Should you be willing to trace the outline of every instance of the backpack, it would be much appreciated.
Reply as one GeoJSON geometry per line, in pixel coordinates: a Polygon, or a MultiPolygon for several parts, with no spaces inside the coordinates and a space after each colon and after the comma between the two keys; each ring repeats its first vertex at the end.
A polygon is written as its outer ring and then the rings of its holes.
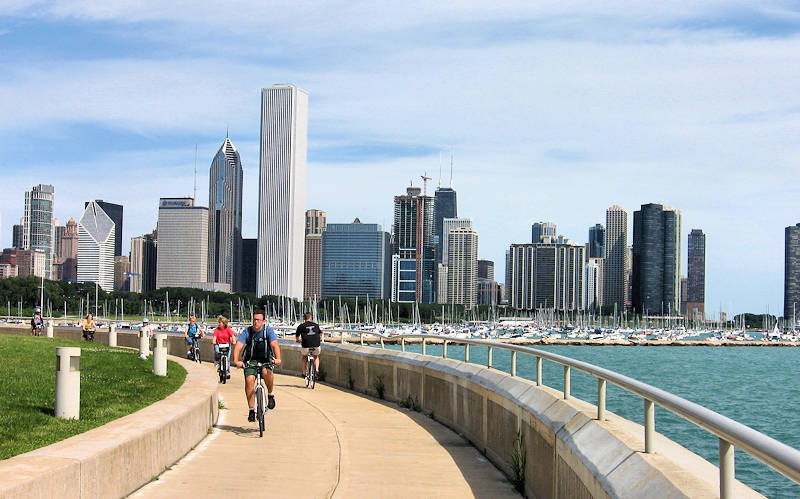
{"type": "Polygon", "coordinates": [[[244,361],[247,362],[251,360],[255,360],[264,362],[271,361],[273,357],[267,334],[267,326],[265,324],[260,333],[253,333],[252,326],[248,327],[248,338],[245,346],[244,361]]]}

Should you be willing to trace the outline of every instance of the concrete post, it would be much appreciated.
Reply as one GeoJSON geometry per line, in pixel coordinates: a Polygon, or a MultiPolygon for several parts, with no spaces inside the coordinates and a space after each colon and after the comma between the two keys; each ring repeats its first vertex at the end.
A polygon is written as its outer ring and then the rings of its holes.
{"type": "Polygon", "coordinates": [[[111,323],[109,327],[108,344],[109,346],[116,347],[117,345],[117,333],[115,324],[111,323]]]}
{"type": "Polygon", "coordinates": [[[52,320],[48,321],[46,329],[46,337],[51,338],[55,337],[54,336],[52,320]]]}
{"type": "Polygon", "coordinates": [[[155,346],[153,354],[153,374],[160,376],[167,376],[167,333],[157,333],[155,336],[155,346]]]}
{"type": "Polygon", "coordinates": [[[80,348],[74,347],[57,347],[56,351],[57,355],[56,376],[55,417],[65,419],[79,419],[80,401],[80,348]]]}
{"type": "Polygon", "coordinates": [[[139,355],[142,360],[145,360],[149,354],[149,346],[150,339],[147,334],[143,334],[139,339],[139,355]]]}

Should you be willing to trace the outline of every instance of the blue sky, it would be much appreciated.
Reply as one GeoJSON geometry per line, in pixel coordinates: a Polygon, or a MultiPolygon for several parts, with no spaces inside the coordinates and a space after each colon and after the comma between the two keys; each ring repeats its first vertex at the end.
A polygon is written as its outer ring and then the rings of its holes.
{"type": "Polygon", "coordinates": [[[800,89],[796,84],[800,57],[800,9],[794,2],[660,2],[656,4],[621,2],[459,2],[442,6],[424,2],[261,2],[51,1],[9,0],[0,5],[0,131],[5,139],[0,169],[5,188],[0,193],[0,245],[10,245],[11,226],[22,215],[23,191],[36,183],[52,183],[56,189],[56,214],[61,221],[80,216],[84,200],[99,198],[125,205],[124,242],[155,227],[158,197],[192,194],[195,145],[198,149],[198,201],[207,204],[208,167],[228,128],[245,166],[245,236],[256,236],[259,88],[282,82],[294,83],[310,92],[307,207],[327,210],[331,222],[349,222],[354,218],[390,226],[393,196],[425,172],[438,178],[440,152],[453,153],[460,215],[472,218],[480,236],[480,257],[495,260],[501,277],[504,251],[510,243],[528,241],[532,221],[551,220],[571,239],[585,243],[589,227],[604,220],[605,208],[618,203],[632,214],[642,203],[661,202],[683,211],[684,274],[686,236],[693,227],[707,233],[707,310],[732,312],[782,310],[784,227],[799,222],[797,175],[800,171],[800,89]]]}

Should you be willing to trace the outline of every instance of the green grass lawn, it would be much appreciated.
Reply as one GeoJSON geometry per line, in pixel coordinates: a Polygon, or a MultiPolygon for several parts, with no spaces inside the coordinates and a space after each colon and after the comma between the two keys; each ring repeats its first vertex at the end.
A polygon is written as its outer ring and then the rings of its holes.
{"type": "Polygon", "coordinates": [[[109,347],[105,345],[64,339],[10,335],[0,335],[0,377],[3,387],[0,391],[0,459],[5,459],[70,437],[136,411],[166,397],[182,385],[186,375],[185,368],[174,362],[168,360],[168,377],[159,377],[152,374],[152,356],[146,361],[140,360],[136,350],[109,347]],[[81,399],[79,420],[62,420],[54,417],[56,346],[81,346],[81,399]]]}

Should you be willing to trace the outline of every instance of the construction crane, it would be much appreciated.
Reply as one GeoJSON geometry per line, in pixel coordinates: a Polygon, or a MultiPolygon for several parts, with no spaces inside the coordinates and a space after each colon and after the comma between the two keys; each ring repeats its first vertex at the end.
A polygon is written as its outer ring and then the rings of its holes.
{"type": "Polygon", "coordinates": [[[423,195],[427,195],[427,182],[433,178],[427,176],[427,172],[426,172],[420,177],[422,178],[424,187],[423,188],[423,195]]]}

